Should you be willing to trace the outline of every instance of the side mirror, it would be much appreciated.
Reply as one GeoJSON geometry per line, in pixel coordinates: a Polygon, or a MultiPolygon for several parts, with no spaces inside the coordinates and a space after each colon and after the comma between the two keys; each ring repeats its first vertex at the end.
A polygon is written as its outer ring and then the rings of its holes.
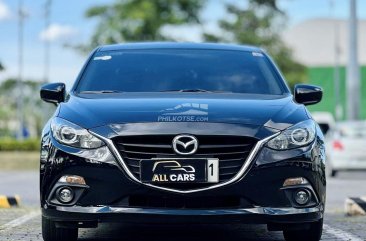
{"type": "Polygon", "coordinates": [[[320,102],[322,98],[323,94],[323,91],[321,87],[310,85],[299,84],[295,86],[294,91],[294,98],[296,102],[301,104],[308,105],[312,105],[320,102]]]}
{"type": "Polygon", "coordinates": [[[66,88],[64,83],[50,83],[42,86],[40,92],[40,96],[43,101],[56,104],[63,102],[65,101],[66,88]]]}

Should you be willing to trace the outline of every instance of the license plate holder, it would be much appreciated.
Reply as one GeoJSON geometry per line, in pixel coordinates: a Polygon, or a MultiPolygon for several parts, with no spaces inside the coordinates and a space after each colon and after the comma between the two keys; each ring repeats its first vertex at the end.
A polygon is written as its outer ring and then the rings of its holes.
{"type": "Polygon", "coordinates": [[[217,158],[155,158],[157,159],[140,160],[140,178],[143,183],[213,183],[217,183],[219,180],[219,162],[217,158]]]}

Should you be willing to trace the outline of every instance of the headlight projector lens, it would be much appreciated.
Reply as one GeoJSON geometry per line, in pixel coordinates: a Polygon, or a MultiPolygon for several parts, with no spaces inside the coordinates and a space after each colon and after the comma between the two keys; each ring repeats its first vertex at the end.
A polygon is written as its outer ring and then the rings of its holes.
{"type": "Polygon", "coordinates": [[[291,138],[292,142],[296,144],[301,145],[304,143],[306,143],[309,135],[306,129],[295,129],[291,134],[291,138]]]}
{"type": "Polygon", "coordinates": [[[77,135],[74,129],[70,127],[65,126],[60,128],[60,135],[66,144],[71,144],[75,142],[77,138],[77,135]]]}

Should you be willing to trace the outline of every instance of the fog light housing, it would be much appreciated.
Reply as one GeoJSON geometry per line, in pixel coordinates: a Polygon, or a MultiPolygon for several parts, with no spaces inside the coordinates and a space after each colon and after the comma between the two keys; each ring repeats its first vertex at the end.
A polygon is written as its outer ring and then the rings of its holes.
{"type": "Polygon", "coordinates": [[[300,190],[295,192],[294,198],[297,204],[302,205],[304,205],[308,203],[310,199],[310,193],[308,191],[304,190],[300,190]]]}
{"type": "Polygon", "coordinates": [[[74,196],[74,192],[71,188],[67,187],[62,187],[58,190],[57,194],[57,198],[60,202],[65,203],[69,203],[73,200],[74,196]]]}

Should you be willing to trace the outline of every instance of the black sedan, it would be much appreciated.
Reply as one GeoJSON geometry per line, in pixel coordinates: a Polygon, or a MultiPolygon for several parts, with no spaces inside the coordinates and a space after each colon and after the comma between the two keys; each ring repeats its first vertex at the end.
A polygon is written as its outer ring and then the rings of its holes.
{"type": "Polygon", "coordinates": [[[46,241],[77,240],[78,228],[92,228],[103,222],[146,223],[254,223],[268,224],[268,230],[282,230],[287,241],[317,241],[321,237],[324,211],[326,183],[325,174],[325,152],[322,132],[304,105],[317,104],[322,99],[322,89],[315,86],[297,85],[292,95],[277,67],[264,51],[256,47],[213,44],[164,43],[142,43],[104,46],[94,49],[68,94],[63,83],[50,83],[41,88],[41,99],[58,105],[56,112],[43,129],[41,151],[40,180],[43,236],[46,241]]]}

